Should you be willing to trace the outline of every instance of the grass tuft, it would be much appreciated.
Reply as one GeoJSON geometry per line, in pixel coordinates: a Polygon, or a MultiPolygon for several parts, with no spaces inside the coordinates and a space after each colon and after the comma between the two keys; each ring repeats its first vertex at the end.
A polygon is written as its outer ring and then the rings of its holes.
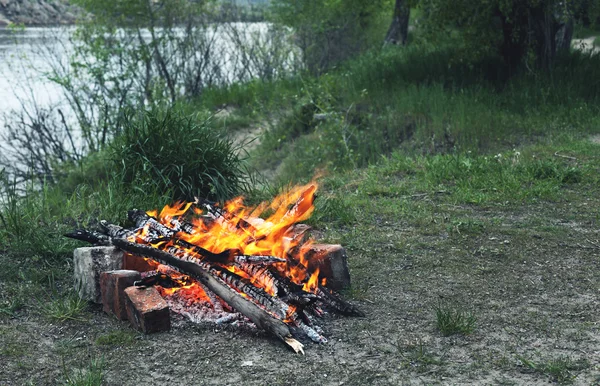
{"type": "Polygon", "coordinates": [[[91,361],[86,369],[82,369],[68,370],[63,361],[63,376],[64,380],[62,384],[70,386],[101,386],[104,382],[104,368],[105,364],[103,359],[94,359],[89,360],[91,361]]]}
{"type": "Polygon", "coordinates": [[[537,362],[518,355],[517,358],[525,367],[538,373],[551,376],[554,381],[560,384],[571,384],[576,377],[573,373],[573,371],[581,370],[589,366],[588,360],[580,360],[576,361],[569,357],[563,356],[559,357],[537,362]]]}
{"type": "Polygon", "coordinates": [[[419,342],[409,344],[405,346],[397,345],[397,348],[402,358],[402,366],[413,369],[419,373],[422,373],[430,370],[431,366],[439,365],[442,364],[442,360],[433,355],[434,354],[427,349],[422,341],[417,341],[419,342]]]}
{"type": "Polygon", "coordinates": [[[174,199],[193,200],[195,196],[217,199],[230,198],[247,190],[247,171],[236,147],[211,125],[209,119],[197,116],[187,117],[171,111],[164,113],[150,112],[126,118],[123,133],[118,137],[113,145],[113,158],[125,184],[137,190],[172,192],[174,199]]]}
{"type": "Polygon", "coordinates": [[[65,297],[50,301],[42,306],[42,311],[45,316],[53,321],[64,322],[69,320],[76,321],[85,321],[85,311],[87,307],[87,301],[80,299],[76,294],[70,294],[65,297]]]}
{"type": "Polygon", "coordinates": [[[473,313],[462,310],[462,309],[450,307],[446,305],[440,304],[435,307],[436,323],[437,327],[444,336],[448,336],[456,334],[470,334],[474,331],[477,320],[473,313]]]}

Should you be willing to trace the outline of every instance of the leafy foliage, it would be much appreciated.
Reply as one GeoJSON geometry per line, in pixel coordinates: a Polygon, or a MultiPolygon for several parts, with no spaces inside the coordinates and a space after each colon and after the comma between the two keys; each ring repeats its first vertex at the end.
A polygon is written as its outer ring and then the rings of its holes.
{"type": "Polygon", "coordinates": [[[387,0],[364,1],[358,0],[329,0],[325,1],[319,0],[296,1],[292,0],[274,0],[272,8],[275,21],[293,27],[297,35],[297,43],[301,48],[306,65],[312,72],[319,73],[341,61],[355,56],[366,48],[373,44],[382,44],[385,24],[380,22],[380,16],[384,13],[388,17],[387,24],[391,18],[392,3],[387,0]]]}
{"type": "Polygon", "coordinates": [[[430,32],[435,32],[429,36],[449,34],[460,37],[454,41],[460,48],[460,60],[477,59],[491,55],[500,56],[513,71],[517,66],[525,65],[531,68],[537,67],[550,68],[557,54],[569,50],[570,37],[572,36],[572,22],[574,17],[581,14],[581,8],[593,10],[597,7],[598,0],[545,1],[533,0],[495,0],[474,2],[469,0],[421,0],[420,5],[423,11],[425,23],[430,32]]]}

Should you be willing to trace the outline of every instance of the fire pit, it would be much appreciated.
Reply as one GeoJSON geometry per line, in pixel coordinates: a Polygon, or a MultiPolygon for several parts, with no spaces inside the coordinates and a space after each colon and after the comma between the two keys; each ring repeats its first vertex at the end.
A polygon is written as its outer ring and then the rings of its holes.
{"type": "Polygon", "coordinates": [[[103,303],[104,310],[132,323],[145,332],[169,329],[169,309],[194,321],[209,321],[219,324],[242,320],[248,321],[276,336],[297,352],[303,352],[303,344],[297,340],[307,338],[320,344],[327,341],[314,319],[328,312],[359,316],[364,314],[333,291],[350,285],[345,253],[341,246],[316,244],[308,235],[309,227],[298,223],[309,218],[314,209],[313,203],[317,187],[315,183],[295,188],[271,202],[247,208],[240,197],[221,205],[208,201],[180,202],[157,211],[131,210],[127,216],[136,225],[128,229],[101,220],[99,231],[77,230],[66,235],[104,248],[81,249],[75,252],[76,285],[82,298],[103,303]]]}

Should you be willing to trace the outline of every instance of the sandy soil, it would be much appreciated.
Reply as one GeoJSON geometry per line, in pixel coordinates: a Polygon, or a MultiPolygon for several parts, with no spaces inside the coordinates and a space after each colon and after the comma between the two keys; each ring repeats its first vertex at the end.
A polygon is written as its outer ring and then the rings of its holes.
{"type": "Polygon", "coordinates": [[[353,289],[346,294],[368,314],[365,318],[330,317],[322,321],[329,343],[323,345],[307,344],[305,356],[297,355],[262,332],[193,324],[179,320],[171,331],[147,336],[136,335],[132,343],[99,345],[96,338],[118,330],[133,334],[127,323],[114,320],[93,306],[86,314],[87,320],[55,324],[31,310],[0,319],[0,385],[54,385],[65,379],[65,375],[89,365],[91,358],[103,359],[105,385],[170,384],[221,385],[367,385],[431,384],[454,385],[490,384],[541,385],[554,383],[558,378],[549,371],[548,365],[564,359],[570,364],[562,383],[589,385],[600,383],[600,323],[598,317],[598,298],[600,287],[600,254],[599,199],[583,195],[580,202],[556,204],[541,203],[525,207],[439,207],[439,217],[432,224],[448,215],[467,216],[486,226],[468,232],[440,227],[414,227],[399,219],[381,217],[366,225],[336,230],[346,241],[354,281],[353,289]],[[434,310],[438,304],[455,304],[473,312],[477,318],[476,330],[470,335],[443,337],[436,328],[434,310]]]}

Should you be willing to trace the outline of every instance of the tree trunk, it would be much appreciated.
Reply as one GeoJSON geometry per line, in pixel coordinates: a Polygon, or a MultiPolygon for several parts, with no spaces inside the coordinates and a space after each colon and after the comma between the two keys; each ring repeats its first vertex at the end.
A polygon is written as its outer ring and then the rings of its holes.
{"type": "Polygon", "coordinates": [[[560,54],[564,53],[569,52],[573,35],[574,25],[573,19],[571,18],[560,26],[559,30],[556,34],[556,52],[560,54]]]}
{"type": "Polygon", "coordinates": [[[573,18],[568,9],[562,6],[544,8],[540,7],[543,11],[533,13],[534,31],[534,35],[537,40],[537,52],[538,65],[544,69],[551,69],[557,56],[561,54],[569,51],[573,34],[573,18]]]}
{"type": "Polygon", "coordinates": [[[511,73],[524,63],[528,65],[527,58],[528,51],[535,53],[535,67],[546,70],[551,70],[557,55],[569,51],[573,33],[573,20],[567,9],[558,9],[541,3],[540,6],[523,9],[516,9],[514,13],[508,17],[499,10],[497,12],[502,18],[503,42],[501,50],[502,56],[511,73]]]}
{"type": "Polygon", "coordinates": [[[394,13],[392,22],[389,28],[384,41],[384,46],[390,44],[399,45],[397,44],[406,45],[407,43],[408,31],[408,27],[410,15],[410,7],[406,4],[406,0],[396,0],[395,3],[394,13]]]}

